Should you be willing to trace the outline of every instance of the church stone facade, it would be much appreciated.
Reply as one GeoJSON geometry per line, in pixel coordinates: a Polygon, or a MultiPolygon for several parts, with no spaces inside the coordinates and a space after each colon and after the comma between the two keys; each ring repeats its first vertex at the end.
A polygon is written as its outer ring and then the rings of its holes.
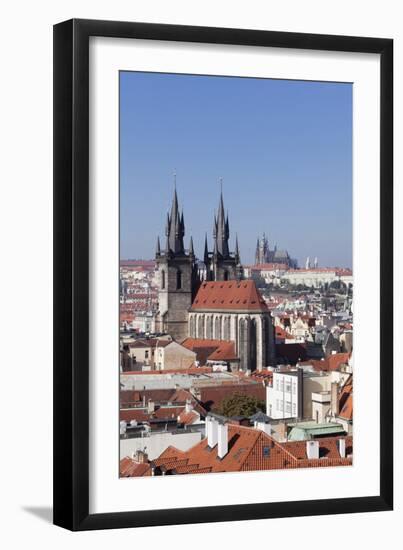
{"type": "Polygon", "coordinates": [[[242,370],[257,370],[274,363],[274,347],[273,326],[271,316],[253,281],[244,279],[237,238],[234,252],[230,252],[229,243],[230,236],[228,214],[225,215],[223,196],[221,192],[217,216],[214,217],[213,234],[214,245],[213,251],[209,251],[206,235],[204,254],[204,269],[200,270],[194,251],[192,237],[188,249],[184,248],[185,226],[183,212],[179,211],[177,194],[175,188],[171,211],[167,216],[165,246],[162,248],[158,237],[155,258],[158,274],[159,296],[159,308],[156,319],[156,331],[170,334],[175,340],[180,342],[189,336],[200,339],[230,340],[234,342],[242,370]]]}

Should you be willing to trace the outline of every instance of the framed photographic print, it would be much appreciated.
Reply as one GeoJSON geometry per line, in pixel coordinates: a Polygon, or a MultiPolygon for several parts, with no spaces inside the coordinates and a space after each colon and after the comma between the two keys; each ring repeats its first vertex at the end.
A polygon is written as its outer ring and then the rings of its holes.
{"type": "Polygon", "coordinates": [[[393,336],[392,107],[393,43],[391,39],[315,35],[250,30],[83,20],[71,20],[54,26],[54,523],[68,529],[79,530],[391,510],[393,505],[393,336]]]}

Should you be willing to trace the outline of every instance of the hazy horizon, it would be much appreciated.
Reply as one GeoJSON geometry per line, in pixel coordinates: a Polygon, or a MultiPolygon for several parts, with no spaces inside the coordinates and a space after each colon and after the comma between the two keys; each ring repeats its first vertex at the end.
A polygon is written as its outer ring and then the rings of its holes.
{"type": "Polygon", "coordinates": [[[153,259],[158,234],[164,248],[166,212],[170,209],[174,187],[173,174],[175,169],[179,204],[184,213],[186,249],[192,235],[197,258],[203,258],[205,232],[208,236],[209,250],[213,249],[212,228],[220,191],[219,177],[223,178],[224,207],[229,213],[230,233],[230,250],[234,250],[236,233],[239,240],[241,259],[244,264],[253,264],[257,238],[265,232],[271,248],[285,249],[303,267],[307,256],[318,259],[320,267],[352,267],[352,84],[312,82],[243,78],[120,72],[120,259],[153,259]]]}

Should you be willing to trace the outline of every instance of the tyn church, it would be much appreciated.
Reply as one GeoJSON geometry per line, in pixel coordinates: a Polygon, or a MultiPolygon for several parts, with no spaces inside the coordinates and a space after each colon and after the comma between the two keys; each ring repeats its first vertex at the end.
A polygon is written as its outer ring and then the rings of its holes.
{"type": "Polygon", "coordinates": [[[158,273],[159,299],[159,308],[156,321],[156,330],[167,333],[179,342],[188,337],[203,339],[230,340],[234,342],[241,369],[254,371],[274,363],[274,342],[272,317],[253,280],[244,280],[237,237],[234,252],[230,252],[229,245],[230,232],[228,214],[225,215],[223,196],[221,191],[217,216],[214,216],[213,231],[213,251],[208,250],[207,234],[204,249],[204,268],[200,269],[194,250],[192,237],[190,237],[189,248],[185,249],[184,242],[185,228],[183,211],[179,210],[177,193],[175,189],[170,213],[167,214],[165,247],[162,249],[158,236],[156,250],[156,266],[158,273]]]}

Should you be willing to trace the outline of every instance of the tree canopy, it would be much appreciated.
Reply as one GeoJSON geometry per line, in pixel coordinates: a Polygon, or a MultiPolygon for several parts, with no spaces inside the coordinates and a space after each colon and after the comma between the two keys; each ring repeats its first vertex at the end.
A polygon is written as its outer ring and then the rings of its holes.
{"type": "Polygon", "coordinates": [[[235,393],[223,399],[219,408],[218,413],[224,416],[230,417],[237,416],[246,416],[248,417],[254,414],[260,410],[265,411],[265,402],[253,396],[249,396],[241,393],[235,393]]]}

